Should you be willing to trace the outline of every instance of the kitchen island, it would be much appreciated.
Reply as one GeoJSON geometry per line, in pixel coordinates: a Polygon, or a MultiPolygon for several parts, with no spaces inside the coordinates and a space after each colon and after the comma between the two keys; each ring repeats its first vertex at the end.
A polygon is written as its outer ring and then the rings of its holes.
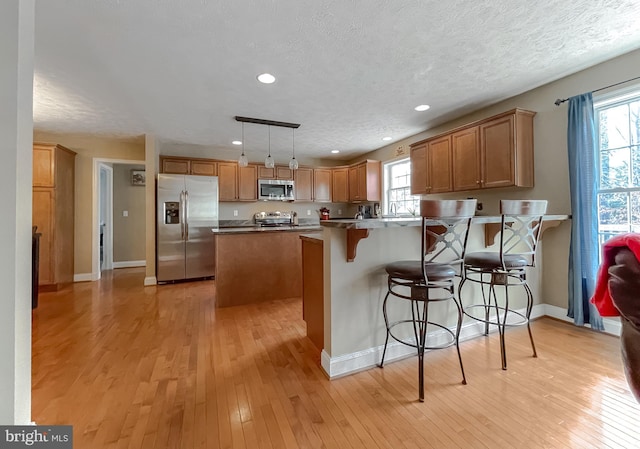
{"type": "MultiPolygon", "coordinates": [[[[324,344],[321,357],[322,367],[330,378],[340,376],[379,364],[386,333],[382,311],[382,303],[387,291],[386,263],[402,260],[420,260],[420,218],[391,218],[387,219],[351,220],[333,220],[321,221],[323,248],[324,344]]],[[[500,229],[501,216],[478,216],[473,219],[467,251],[484,251],[486,246],[495,246],[493,239],[500,229]]],[[[450,303],[435,304],[442,307],[430,309],[430,316],[437,321],[455,325],[456,308],[450,303]]],[[[538,266],[528,271],[528,281],[534,295],[534,304],[540,304],[540,277],[542,257],[537,257],[538,266]]],[[[386,360],[398,359],[415,354],[415,349],[394,342],[388,345],[386,360]]],[[[470,338],[482,334],[482,326],[467,320],[463,325],[461,338],[470,338]]],[[[568,219],[568,215],[546,215],[543,224],[543,230],[559,225],[568,219]]],[[[408,311],[405,304],[392,304],[389,311],[397,318],[406,318],[408,311]]],[[[468,303],[479,300],[479,292],[473,287],[464,290],[463,302],[468,303]]],[[[513,304],[525,304],[523,291],[521,295],[510,295],[513,304]]],[[[542,313],[534,305],[534,315],[542,313]]],[[[432,335],[437,341],[445,335],[432,335]]]]}
{"type": "Polygon", "coordinates": [[[213,230],[216,247],[216,306],[225,307],[280,299],[297,298],[302,297],[302,255],[299,236],[304,233],[321,230],[319,225],[309,225],[268,227],[247,226],[241,227],[217,228],[213,230]]]}

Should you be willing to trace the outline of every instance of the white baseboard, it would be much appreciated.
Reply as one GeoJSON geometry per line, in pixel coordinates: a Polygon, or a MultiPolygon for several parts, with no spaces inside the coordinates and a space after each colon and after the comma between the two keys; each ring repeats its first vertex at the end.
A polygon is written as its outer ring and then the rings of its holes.
{"type": "Polygon", "coordinates": [[[94,277],[92,273],[81,273],[79,274],[74,274],[73,282],[80,282],[93,281],[94,277]]]}
{"type": "Polygon", "coordinates": [[[146,260],[135,260],[131,261],[127,261],[113,262],[113,267],[114,269],[121,268],[125,268],[142,267],[146,266],[146,260]]]}
{"type": "MultiPolygon", "coordinates": [[[[379,346],[348,354],[332,357],[323,349],[321,356],[321,366],[331,380],[373,367],[380,363],[384,346],[379,346]]],[[[385,363],[416,355],[416,349],[394,341],[388,344],[385,356],[385,363]]],[[[484,335],[484,323],[467,319],[460,332],[460,342],[484,335]]],[[[437,330],[427,334],[431,345],[437,345],[446,343],[449,337],[445,330],[437,330]]],[[[531,318],[537,318],[545,315],[545,305],[541,304],[533,306],[531,318]]],[[[490,332],[497,332],[497,326],[490,326],[490,332]]],[[[526,313],[523,308],[519,313],[526,313]]]]}
{"type": "MultiPolygon", "coordinates": [[[[571,323],[574,323],[573,318],[567,317],[567,310],[563,308],[547,304],[543,304],[545,311],[544,315],[564,321],[571,323]]],[[[603,318],[603,323],[605,328],[603,332],[616,336],[621,336],[621,324],[619,318],[603,318]]],[[[591,328],[590,324],[586,323],[584,327],[591,328]]]]}
{"type": "Polygon", "coordinates": [[[144,286],[150,286],[157,285],[157,280],[155,276],[151,276],[149,277],[145,277],[144,282],[144,286]]]}

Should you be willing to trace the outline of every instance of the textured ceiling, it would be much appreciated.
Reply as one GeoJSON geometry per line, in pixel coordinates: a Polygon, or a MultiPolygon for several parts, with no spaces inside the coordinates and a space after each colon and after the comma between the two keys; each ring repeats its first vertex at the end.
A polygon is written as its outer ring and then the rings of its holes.
{"type": "MultiPolygon", "coordinates": [[[[240,125],[232,118],[237,115],[300,123],[295,136],[296,153],[303,157],[325,157],[331,149],[339,149],[344,159],[387,145],[380,139],[389,134],[395,141],[422,131],[443,119],[491,104],[636,48],[640,47],[640,1],[622,0],[528,0],[452,1],[414,0],[228,0],[40,0],[36,2],[36,58],[34,119],[37,130],[70,133],[85,133],[124,137],[152,133],[163,143],[231,149],[231,141],[240,138],[240,125]],[[256,75],[268,71],[277,77],[276,83],[267,86],[257,82],[256,75]],[[417,112],[412,108],[424,102],[432,106],[428,112],[417,112]]],[[[245,125],[246,150],[267,146],[267,128],[259,125],[245,125]]],[[[291,129],[272,128],[272,153],[288,153],[291,148],[291,129]]]]}

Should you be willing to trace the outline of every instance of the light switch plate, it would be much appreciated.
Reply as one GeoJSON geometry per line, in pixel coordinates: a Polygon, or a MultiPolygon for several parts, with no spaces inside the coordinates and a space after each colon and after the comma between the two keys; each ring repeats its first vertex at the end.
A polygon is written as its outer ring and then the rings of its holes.
{"type": "Polygon", "coordinates": [[[128,211],[124,210],[122,213],[123,218],[124,217],[128,217],[128,211]]]}

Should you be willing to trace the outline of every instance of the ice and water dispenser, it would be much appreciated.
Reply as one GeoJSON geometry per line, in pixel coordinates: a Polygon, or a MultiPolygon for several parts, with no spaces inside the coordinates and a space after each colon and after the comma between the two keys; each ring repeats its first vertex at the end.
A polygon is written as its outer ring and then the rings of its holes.
{"type": "Polygon", "coordinates": [[[180,210],[180,202],[164,202],[165,220],[165,224],[179,224],[180,222],[179,214],[180,210]]]}

